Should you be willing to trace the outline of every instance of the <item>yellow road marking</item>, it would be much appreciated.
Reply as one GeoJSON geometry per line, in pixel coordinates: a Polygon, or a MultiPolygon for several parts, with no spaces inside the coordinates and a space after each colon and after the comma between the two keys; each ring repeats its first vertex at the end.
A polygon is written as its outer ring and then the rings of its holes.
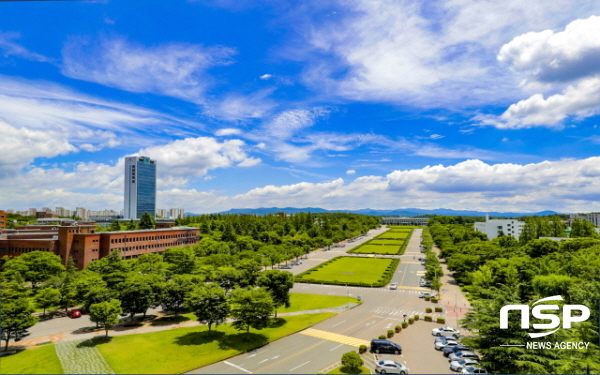
{"type": "Polygon", "coordinates": [[[400,286],[399,287],[398,285],[398,289],[402,289],[415,290],[429,291],[431,289],[419,287],[400,286]]]}
{"type": "Polygon", "coordinates": [[[314,337],[323,339],[348,345],[357,347],[361,345],[369,345],[370,343],[369,341],[361,339],[329,332],[310,328],[298,333],[314,337]]]}

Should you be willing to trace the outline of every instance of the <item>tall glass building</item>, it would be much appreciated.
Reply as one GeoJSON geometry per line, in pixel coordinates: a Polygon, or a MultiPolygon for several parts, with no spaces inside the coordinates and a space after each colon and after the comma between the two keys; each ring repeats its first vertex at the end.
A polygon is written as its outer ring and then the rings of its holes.
{"type": "Polygon", "coordinates": [[[141,218],[144,212],[148,212],[151,216],[155,217],[156,207],[156,161],[144,156],[125,157],[125,178],[124,185],[125,189],[124,202],[124,218],[129,219],[141,218]]]}

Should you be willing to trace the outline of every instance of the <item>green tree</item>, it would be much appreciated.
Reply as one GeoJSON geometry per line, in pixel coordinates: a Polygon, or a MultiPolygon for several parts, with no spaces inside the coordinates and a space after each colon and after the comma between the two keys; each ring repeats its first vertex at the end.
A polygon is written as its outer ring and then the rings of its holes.
{"type": "Polygon", "coordinates": [[[194,272],[195,266],[195,262],[196,256],[192,248],[188,246],[180,247],[167,249],[163,254],[163,260],[171,265],[171,269],[174,274],[190,274],[194,272]]]}
{"type": "Polygon", "coordinates": [[[572,229],[571,228],[570,238],[583,237],[596,237],[598,236],[595,231],[595,227],[590,221],[584,220],[575,219],[571,225],[572,229]]]}
{"type": "Polygon", "coordinates": [[[236,268],[228,266],[220,267],[214,271],[212,276],[212,280],[220,285],[224,289],[226,293],[235,287],[239,286],[244,276],[243,272],[236,268]]]}
{"type": "Polygon", "coordinates": [[[126,225],[126,230],[131,231],[135,230],[137,229],[137,225],[132,218],[126,225]]]}
{"type": "Polygon", "coordinates": [[[268,270],[261,273],[257,280],[257,285],[265,288],[271,295],[275,308],[275,319],[277,316],[277,308],[281,306],[290,307],[290,290],[293,286],[294,281],[294,277],[292,273],[286,271],[272,270],[268,270]]]}
{"type": "Polygon", "coordinates": [[[255,289],[236,289],[232,291],[229,298],[231,306],[231,316],[234,320],[232,326],[239,330],[245,330],[249,335],[250,327],[259,330],[266,328],[270,323],[270,317],[274,310],[274,306],[272,298],[268,291],[262,287],[255,289]]]}
{"type": "Polygon", "coordinates": [[[341,362],[343,367],[345,367],[344,372],[349,373],[356,374],[361,373],[361,368],[364,363],[362,359],[359,354],[355,351],[350,351],[342,355],[341,362]]]}
{"type": "Polygon", "coordinates": [[[155,227],[155,221],[153,217],[148,212],[144,212],[141,218],[140,217],[139,226],[138,224],[139,229],[154,229],[155,227]]]}
{"type": "Polygon", "coordinates": [[[116,293],[104,286],[94,285],[86,293],[83,298],[83,306],[82,306],[85,311],[89,311],[91,306],[99,303],[108,301],[114,298],[116,293]]]}
{"type": "Polygon", "coordinates": [[[43,315],[45,318],[45,312],[47,308],[57,305],[61,300],[61,295],[60,290],[53,288],[46,288],[39,291],[35,297],[35,299],[37,306],[43,309],[43,315]]]}
{"type": "Polygon", "coordinates": [[[119,301],[115,299],[111,299],[111,300],[98,303],[90,306],[89,316],[91,321],[97,323],[97,325],[105,329],[106,337],[108,337],[108,332],[110,328],[119,322],[119,316],[122,312],[121,306],[119,301]]]}
{"type": "Polygon", "coordinates": [[[34,310],[28,298],[19,298],[19,299],[7,301],[3,301],[0,305],[0,317],[1,339],[6,341],[5,347],[5,351],[8,349],[9,341],[22,337],[28,329],[37,323],[38,318],[32,315],[34,310]]]}
{"type": "Polygon", "coordinates": [[[33,251],[8,260],[3,266],[5,273],[20,272],[25,281],[31,282],[34,289],[40,284],[55,276],[59,275],[65,271],[65,267],[61,264],[61,257],[50,252],[40,251],[33,251]]]}
{"type": "Polygon", "coordinates": [[[111,224],[108,229],[110,231],[121,231],[121,225],[118,220],[113,220],[111,223],[111,224]]]}
{"type": "Polygon", "coordinates": [[[213,324],[217,326],[220,324],[224,323],[229,313],[229,305],[225,293],[217,284],[211,283],[195,288],[190,294],[185,303],[186,307],[195,314],[199,322],[207,324],[209,333],[213,324]]]}
{"type": "Polygon", "coordinates": [[[192,291],[194,284],[192,279],[181,276],[175,276],[173,279],[165,283],[162,289],[160,303],[165,311],[170,311],[175,312],[176,317],[183,310],[186,299],[192,291]]]}
{"type": "Polygon", "coordinates": [[[156,300],[154,292],[155,293],[151,280],[140,275],[133,274],[127,278],[128,279],[119,286],[119,298],[123,312],[124,312],[130,315],[130,319],[133,320],[134,315],[137,313],[142,313],[145,315],[147,309],[151,307],[156,300]]]}

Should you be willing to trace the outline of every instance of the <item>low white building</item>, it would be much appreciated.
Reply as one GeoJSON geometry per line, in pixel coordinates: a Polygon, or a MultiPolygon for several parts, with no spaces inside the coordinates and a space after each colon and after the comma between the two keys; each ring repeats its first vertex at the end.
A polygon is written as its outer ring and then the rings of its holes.
{"type": "Polygon", "coordinates": [[[382,224],[387,225],[405,225],[422,226],[427,225],[429,218],[406,217],[382,217],[382,224]]]}
{"type": "Polygon", "coordinates": [[[475,230],[486,234],[489,240],[491,240],[501,235],[501,234],[513,236],[514,238],[519,239],[520,235],[525,224],[524,222],[514,219],[494,219],[490,220],[488,215],[486,215],[486,222],[475,222],[475,230]]]}

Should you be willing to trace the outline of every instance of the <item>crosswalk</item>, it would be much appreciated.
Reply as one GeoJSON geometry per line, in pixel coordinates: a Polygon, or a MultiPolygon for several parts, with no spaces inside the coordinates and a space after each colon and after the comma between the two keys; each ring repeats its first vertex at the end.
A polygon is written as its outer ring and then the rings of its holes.
{"type": "Polygon", "coordinates": [[[323,339],[348,345],[358,347],[361,345],[369,345],[370,343],[369,341],[353,337],[320,330],[316,329],[309,328],[304,330],[298,333],[305,335],[323,339]]]}

